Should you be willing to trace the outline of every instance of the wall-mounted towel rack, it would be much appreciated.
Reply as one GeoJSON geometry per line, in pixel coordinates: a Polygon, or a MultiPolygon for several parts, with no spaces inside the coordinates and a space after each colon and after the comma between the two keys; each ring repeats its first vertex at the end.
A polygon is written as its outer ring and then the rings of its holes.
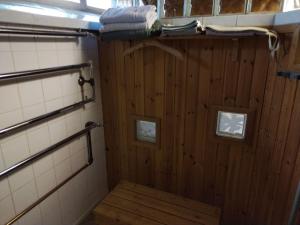
{"type": "Polygon", "coordinates": [[[39,124],[41,122],[47,119],[53,118],[59,115],[67,113],[77,109],[91,102],[95,101],[95,97],[94,96],[91,98],[89,98],[65,107],[59,109],[42,115],[16,124],[13,125],[2,129],[0,129],[0,139],[5,136],[24,129],[27,127],[39,124]]]}
{"type": "Polygon", "coordinates": [[[14,80],[17,79],[29,79],[35,77],[40,76],[44,74],[54,74],[55,76],[55,73],[60,72],[70,71],[77,70],[88,67],[91,69],[92,65],[91,63],[80,63],[82,64],[77,64],[62,66],[55,67],[49,68],[38,69],[34,70],[20,71],[16,72],[4,73],[0,74],[0,81],[14,80]]]}
{"type": "Polygon", "coordinates": [[[53,145],[31,156],[12,166],[5,170],[0,173],[0,181],[6,177],[16,172],[22,168],[42,158],[55,151],[59,148],[84,135],[86,135],[87,139],[87,147],[88,159],[86,164],[73,174],[39,199],[33,203],[21,212],[8,222],[7,221],[6,225],[10,225],[14,223],[23,216],[43,201],[49,196],[69,181],[86,168],[93,163],[93,157],[91,137],[91,130],[97,127],[100,127],[100,125],[94,122],[87,122],[84,129],[72,135],[53,145]]]}
{"type": "MultiPolygon", "coordinates": [[[[5,136],[23,129],[30,126],[36,125],[45,120],[50,119],[55,117],[77,109],[91,102],[95,101],[95,90],[94,81],[92,78],[87,80],[80,76],[78,80],[78,85],[83,86],[86,82],[92,86],[93,94],[91,98],[88,98],[81,101],[73,104],[39,116],[27,120],[13,125],[2,129],[0,129],[0,139],[5,136]]],[[[90,67],[90,74],[92,70],[91,67],[91,63],[85,63],[81,64],[65,66],[50,68],[41,69],[28,71],[23,71],[10,73],[0,74],[0,81],[4,81],[25,78],[33,78],[40,75],[65,71],[74,70],[80,69],[86,67],[90,67]]],[[[53,74],[56,75],[58,74],[53,74]]]]}
{"type": "Polygon", "coordinates": [[[35,29],[25,28],[27,29],[21,28],[1,27],[0,28],[0,34],[4,34],[13,35],[13,34],[18,35],[28,35],[49,36],[68,37],[85,37],[90,35],[94,35],[92,33],[84,30],[64,31],[44,29],[35,29]]]}

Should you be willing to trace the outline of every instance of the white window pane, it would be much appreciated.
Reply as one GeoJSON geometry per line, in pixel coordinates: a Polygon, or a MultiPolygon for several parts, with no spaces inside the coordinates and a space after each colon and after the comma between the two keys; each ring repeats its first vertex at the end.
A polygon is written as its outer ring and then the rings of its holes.
{"type": "Polygon", "coordinates": [[[112,7],[112,0],[86,0],[88,6],[101,9],[107,9],[112,7]]]}
{"type": "Polygon", "coordinates": [[[243,139],[245,138],[245,134],[247,118],[247,114],[236,113],[219,111],[218,113],[218,117],[216,134],[219,136],[223,136],[235,138],[239,139],[243,139]]]}
{"type": "Polygon", "coordinates": [[[68,1],[78,3],[80,3],[80,0],[62,0],[64,1],[68,1]]]}
{"type": "Polygon", "coordinates": [[[284,12],[289,11],[295,10],[300,8],[300,0],[285,0],[283,10],[284,12]]]}
{"type": "Polygon", "coordinates": [[[140,141],[144,141],[152,143],[156,143],[156,123],[154,122],[138,120],[136,122],[136,139],[140,141]]]}
{"type": "Polygon", "coordinates": [[[117,7],[128,7],[132,6],[132,0],[117,0],[117,7]]]}

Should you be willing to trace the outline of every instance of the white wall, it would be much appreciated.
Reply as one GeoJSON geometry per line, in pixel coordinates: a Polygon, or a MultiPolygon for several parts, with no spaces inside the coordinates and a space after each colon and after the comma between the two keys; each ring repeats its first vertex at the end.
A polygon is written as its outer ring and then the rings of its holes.
{"type": "MultiPolygon", "coordinates": [[[[84,128],[85,123],[90,120],[97,122],[102,122],[102,111],[98,67],[97,43],[95,38],[65,39],[54,38],[0,37],[0,73],[81,63],[92,59],[94,67],[93,71],[96,82],[97,103],[89,103],[86,107],[31,128],[0,140],[0,171],[33,154],[84,128]]],[[[22,218],[15,224],[24,225],[73,225],[107,193],[106,173],[103,128],[97,128],[92,131],[92,142],[95,161],[92,165],[22,218]]],[[[86,145],[84,136],[43,159],[27,167],[6,179],[0,182],[0,224],[3,224],[70,175],[86,163],[86,145]]],[[[81,100],[81,92],[77,83],[78,73],[73,73],[47,78],[16,82],[0,83],[0,129],[16,123],[73,103],[81,100]]],[[[87,84],[84,91],[86,95],[91,96],[91,89],[87,84]]]]}

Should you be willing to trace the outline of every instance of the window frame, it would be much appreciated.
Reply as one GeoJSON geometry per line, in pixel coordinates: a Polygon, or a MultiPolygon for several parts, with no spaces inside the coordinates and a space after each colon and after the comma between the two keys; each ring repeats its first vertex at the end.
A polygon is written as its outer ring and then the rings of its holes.
{"type": "Polygon", "coordinates": [[[43,4],[56,7],[60,7],[66,9],[76,10],[93,13],[102,13],[106,10],[94,7],[88,6],[86,0],[80,0],[80,2],[78,3],[73,2],[65,0],[26,0],[26,2],[30,2],[34,3],[43,4]]]}
{"type": "Polygon", "coordinates": [[[253,144],[254,136],[257,131],[256,121],[257,119],[257,109],[253,108],[228,107],[226,106],[213,105],[209,107],[208,128],[208,132],[209,140],[213,142],[220,143],[229,144],[246,145],[250,146],[253,144]],[[216,133],[218,118],[218,113],[219,111],[236,113],[243,114],[247,114],[247,123],[245,133],[245,137],[242,139],[235,138],[224,136],[218,136],[216,133]]]}
{"type": "Polygon", "coordinates": [[[161,120],[158,118],[150,117],[139,115],[131,115],[130,117],[130,121],[128,129],[129,133],[129,137],[130,143],[132,146],[143,147],[147,147],[153,149],[159,149],[161,144],[161,120]],[[140,140],[137,139],[136,130],[137,132],[136,125],[136,121],[139,120],[152,122],[156,124],[156,142],[154,143],[149,142],[140,140]]]}

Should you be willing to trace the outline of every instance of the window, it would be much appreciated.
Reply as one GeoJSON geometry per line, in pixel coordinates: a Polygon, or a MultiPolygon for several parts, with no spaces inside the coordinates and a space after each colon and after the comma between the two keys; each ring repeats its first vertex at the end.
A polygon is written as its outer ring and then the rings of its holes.
{"type": "Polygon", "coordinates": [[[64,0],[62,1],[67,1],[76,3],[80,3],[80,0],[64,0]]]}
{"type": "Polygon", "coordinates": [[[107,9],[111,7],[112,7],[112,1],[110,0],[86,0],[87,6],[95,8],[103,9],[107,9]]]}
{"type": "Polygon", "coordinates": [[[284,12],[288,11],[297,10],[295,9],[300,9],[300,0],[285,0],[283,10],[284,12]]]}
{"type": "Polygon", "coordinates": [[[218,111],[216,134],[219,136],[232,137],[230,138],[244,139],[245,137],[246,126],[247,120],[247,114],[237,113],[230,112],[218,111]]]}
{"type": "Polygon", "coordinates": [[[136,139],[139,141],[144,141],[152,143],[156,143],[156,124],[155,122],[139,120],[136,120],[136,139]]]}
{"type": "Polygon", "coordinates": [[[130,128],[129,137],[131,141],[131,144],[135,146],[139,146],[148,147],[156,149],[160,147],[160,119],[156,118],[152,118],[141,116],[136,115],[132,115],[131,117],[131,121],[129,125],[130,128]]]}

